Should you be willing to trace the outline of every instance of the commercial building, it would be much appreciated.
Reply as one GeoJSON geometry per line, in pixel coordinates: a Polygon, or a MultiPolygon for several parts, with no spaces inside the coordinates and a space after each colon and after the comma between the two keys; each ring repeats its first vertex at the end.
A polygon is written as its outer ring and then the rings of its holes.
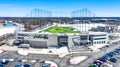
{"type": "Polygon", "coordinates": [[[71,46],[75,45],[80,46],[90,45],[105,44],[108,42],[108,37],[107,33],[99,32],[91,32],[87,33],[75,34],[44,34],[38,33],[24,32],[17,32],[16,35],[16,39],[19,40],[24,40],[24,43],[26,43],[30,44],[31,47],[36,48],[45,48],[56,47],[67,46],[71,46]]]}
{"type": "Polygon", "coordinates": [[[96,28],[92,28],[91,31],[97,31],[110,33],[114,33],[119,32],[120,28],[120,26],[118,25],[110,25],[106,24],[105,26],[99,26],[96,28]]]}

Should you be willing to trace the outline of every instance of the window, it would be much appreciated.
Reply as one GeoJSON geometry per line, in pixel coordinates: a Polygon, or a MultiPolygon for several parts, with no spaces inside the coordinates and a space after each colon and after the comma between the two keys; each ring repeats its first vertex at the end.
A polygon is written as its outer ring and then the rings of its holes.
{"type": "Polygon", "coordinates": [[[105,39],[107,38],[94,38],[94,40],[100,40],[105,39]]]}
{"type": "Polygon", "coordinates": [[[104,43],[102,40],[102,45],[104,43]]]}
{"type": "Polygon", "coordinates": [[[101,34],[103,35],[94,35],[95,37],[100,36],[106,36],[106,34],[101,34]]]}
{"type": "Polygon", "coordinates": [[[96,44],[96,42],[93,43],[96,44]]]}
{"type": "Polygon", "coordinates": [[[18,36],[28,36],[25,34],[18,34],[18,36]]]}
{"type": "Polygon", "coordinates": [[[97,41],[97,44],[99,44],[99,41],[97,41]]]}
{"type": "Polygon", "coordinates": [[[18,37],[18,39],[25,39],[22,37],[18,37]]]}
{"type": "Polygon", "coordinates": [[[105,43],[105,41],[102,42],[105,43]]]}

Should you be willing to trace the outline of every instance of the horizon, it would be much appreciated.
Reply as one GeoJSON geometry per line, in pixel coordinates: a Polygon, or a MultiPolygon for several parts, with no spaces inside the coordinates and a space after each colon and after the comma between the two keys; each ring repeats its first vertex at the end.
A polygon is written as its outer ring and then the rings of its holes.
{"type": "Polygon", "coordinates": [[[120,17],[120,8],[119,6],[120,0],[16,0],[18,1],[14,0],[0,0],[0,9],[1,7],[0,13],[0,17],[26,17],[27,13],[28,13],[35,8],[39,8],[40,9],[52,11],[53,14],[54,12],[53,17],[55,16],[60,17],[70,17],[70,13],[73,11],[78,10],[83,8],[87,8],[94,13],[95,13],[96,17],[120,17]],[[58,16],[55,14],[61,14],[63,15],[58,15],[58,16]]]}

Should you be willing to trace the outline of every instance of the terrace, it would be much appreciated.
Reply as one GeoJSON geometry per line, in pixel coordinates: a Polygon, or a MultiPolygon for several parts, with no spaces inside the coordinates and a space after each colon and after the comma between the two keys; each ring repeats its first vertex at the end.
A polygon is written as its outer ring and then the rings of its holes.
{"type": "Polygon", "coordinates": [[[56,34],[62,33],[65,34],[76,34],[74,33],[79,34],[81,32],[76,29],[71,27],[65,26],[56,26],[58,25],[50,27],[49,28],[41,31],[39,31],[39,33],[44,32],[56,34]]]}

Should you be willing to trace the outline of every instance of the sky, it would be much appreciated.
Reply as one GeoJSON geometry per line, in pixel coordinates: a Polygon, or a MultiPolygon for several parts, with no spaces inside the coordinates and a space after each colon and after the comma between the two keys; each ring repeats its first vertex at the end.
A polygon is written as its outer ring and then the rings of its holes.
{"type": "Polygon", "coordinates": [[[37,8],[47,10],[52,11],[54,16],[56,16],[57,13],[61,13],[63,17],[64,16],[70,16],[70,12],[72,12],[72,11],[81,9],[86,8],[90,10],[91,12],[95,13],[96,16],[101,17],[120,17],[120,0],[0,0],[0,14],[1,18],[3,16],[21,17],[28,15],[26,14],[28,13],[35,8],[37,8]]]}

